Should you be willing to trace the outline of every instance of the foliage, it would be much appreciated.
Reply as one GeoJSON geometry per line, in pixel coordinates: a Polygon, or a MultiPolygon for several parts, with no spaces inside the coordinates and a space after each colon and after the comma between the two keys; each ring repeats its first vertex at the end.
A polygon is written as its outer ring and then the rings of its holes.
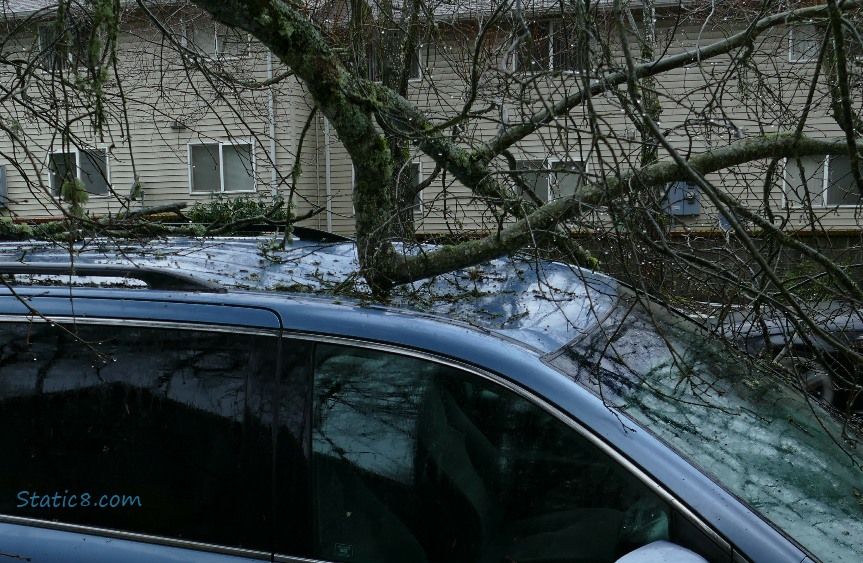
{"type": "Polygon", "coordinates": [[[60,190],[61,199],[70,205],[70,211],[71,215],[79,217],[83,215],[85,205],[89,199],[89,195],[82,181],[76,178],[68,178],[63,181],[60,190]]]}
{"type": "Polygon", "coordinates": [[[259,222],[289,224],[292,220],[291,214],[283,198],[279,195],[276,199],[266,198],[262,195],[256,196],[229,196],[217,193],[210,201],[197,203],[185,214],[192,222],[208,225],[229,225],[238,221],[255,220],[259,222]]]}
{"type": "Polygon", "coordinates": [[[0,239],[19,240],[29,238],[33,236],[33,229],[25,223],[16,223],[9,217],[0,217],[0,239]]]}

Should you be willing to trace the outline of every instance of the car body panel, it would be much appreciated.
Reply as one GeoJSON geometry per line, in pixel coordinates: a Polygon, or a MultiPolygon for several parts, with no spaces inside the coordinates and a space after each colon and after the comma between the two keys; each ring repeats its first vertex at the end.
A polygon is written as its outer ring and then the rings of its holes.
{"type": "Polygon", "coordinates": [[[199,562],[204,563],[238,563],[270,560],[269,554],[255,554],[251,557],[240,555],[240,549],[233,555],[219,552],[215,546],[189,545],[185,547],[161,544],[157,538],[146,538],[129,534],[129,539],[108,535],[97,535],[86,533],[84,527],[79,531],[58,530],[42,525],[29,525],[0,521],[0,559],[18,560],[36,563],[48,562],[81,563],[94,563],[122,561],[126,563],[149,563],[155,560],[167,563],[199,562]]]}
{"type": "MultiPolygon", "coordinates": [[[[110,290],[110,295],[96,298],[89,294],[98,290],[87,290],[72,301],[59,289],[32,296],[29,303],[48,317],[66,318],[74,311],[83,322],[103,320],[136,324],[156,321],[177,323],[212,324],[264,328],[279,328],[279,319],[284,319],[283,330],[287,337],[312,338],[327,337],[376,347],[383,346],[450,360],[500,376],[532,396],[552,405],[579,423],[582,429],[589,428],[595,440],[633,463],[679,500],[682,506],[696,513],[719,534],[754,561],[801,561],[805,554],[718,485],[683,460],[663,443],[602,402],[600,398],[543,362],[539,353],[528,347],[516,346],[499,335],[421,314],[404,313],[380,307],[367,307],[347,301],[333,304],[324,299],[299,296],[283,297],[254,293],[236,293],[224,295],[163,293],[135,290],[110,290]]],[[[20,316],[23,308],[7,298],[0,301],[0,314],[20,316]]]]}

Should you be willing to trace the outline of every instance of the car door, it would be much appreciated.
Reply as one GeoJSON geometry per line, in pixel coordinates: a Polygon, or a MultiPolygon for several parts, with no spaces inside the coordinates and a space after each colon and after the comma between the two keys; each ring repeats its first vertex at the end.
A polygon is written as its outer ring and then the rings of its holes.
{"type": "Polygon", "coordinates": [[[664,539],[694,545],[711,560],[730,560],[730,552],[709,542],[660,495],[561,418],[519,389],[495,376],[411,353],[334,342],[315,344],[313,365],[311,471],[315,559],[330,561],[385,562],[425,562],[578,561],[611,562],[638,547],[664,539]]]}

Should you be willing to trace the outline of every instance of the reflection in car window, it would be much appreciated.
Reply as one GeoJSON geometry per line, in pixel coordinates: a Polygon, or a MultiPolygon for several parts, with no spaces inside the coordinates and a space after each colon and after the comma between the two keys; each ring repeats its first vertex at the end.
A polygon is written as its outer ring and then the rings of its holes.
{"type": "Polygon", "coordinates": [[[0,513],[269,551],[271,546],[272,420],[277,345],[274,337],[117,326],[57,326],[40,323],[2,324],[0,330],[0,447],[4,453],[0,471],[0,513]]]}
{"type": "Polygon", "coordinates": [[[859,561],[863,524],[860,501],[863,496],[863,461],[859,439],[845,433],[839,423],[804,394],[788,386],[770,372],[756,366],[699,331],[694,324],[659,307],[621,304],[598,331],[573,343],[551,362],[655,433],[823,561],[859,561]]]}
{"type": "Polygon", "coordinates": [[[649,542],[669,538],[669,508],[639,482],[560,420],[514,393],[477,376],[434,363],[377,351],[321,344],[316,348],[313,402],[313,467],[316,557],[344,561],[389,562],[612,561],[629,550],[649,542]]]}

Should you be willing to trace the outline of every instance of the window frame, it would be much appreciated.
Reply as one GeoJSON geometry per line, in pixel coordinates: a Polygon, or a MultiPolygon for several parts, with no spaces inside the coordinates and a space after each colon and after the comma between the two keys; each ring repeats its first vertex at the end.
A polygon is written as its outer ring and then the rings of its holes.
{"type": "MultiPolygon", "coordinates": [[[[863,195],[860,196],[860,203],[850,204],[835,204],[829,203],[830,188],[836,184],[830,184],[830,165],[833,160],[841,157],[826,155],[816,155],[812,157],[821,167],[821,177],[816,180],[820,183],[820,190],[812,193],[813,199],[818,198],[818,203],[811,203],[811,208],[824,209],[855,209],[863,207],[863,195]]],[[[783,170],[783,208],[802,210],[807,208],[803,201],[791,201],[788,195],[790,189],[794,187],[789,180],[789,164],[793,165],[797,158],[785,158],[783,170]]],[[[808,182],[811,184],[817,178],[813,178],[808,182]]],[[[802,184],[795,187],[802,188],[802,184]]]]}
{"type": "MultiPolygon", "coordinates": [[[[0,523],[8,523],[73,533],[77,535],[86,534],[102,538],[110,538],[129,541],[131,546],[150,544],[163,548],[176,548],[200,553],[223,554],[256,560],[271,561],[274,552],[229,545],[212,543],[175,536],[157,535],[110,527],[76,523],[55,519],[50,520],[0,513],[0,523]]],[[[281,328],[239,324],[227,325],[194,322],[187,320],[157,320],[123,319],[103,317],[82,317],[61,315],[52,315],[40,318],[13,314],[0,316],[0,324],[74,324],[105,328],[116,327],[124,329],[162,329],[203,333],[241,334],[272,339],[273,350],[280,350],[286,338],[281,328]]],[[[105,553],[110,557],[123,555],[129,548],[121,545],[108,551],[99,542],[83,552],[85,556],[95,556],[105,553]]],[[[250,309],[244,306],[233,306],[234,309],[250,309]]],[[[278,378],[278,365],[272,367],[278,378]]],[[[281,362],[281,356],[277,356],[277,362],[281,362]]],[[[310,372],[306,377],[311,378],[310,372]]]]}
{"type": "Polygon", "coordinates": [[[188,172],[189,190],[190,195],[215,194],[244,194],[257,193],[256,161],[255,144],[252,139],[242,140],[214,141],[200,139],[197,141],[187,143],[188,172]],[[252,185],[252,189],[232,190],[225,190],[225,181],[224,146],[232,147],[241,146],[248,146],[251,166],[250,175],[252,185]],[[199,147],[202,146],[218,146],[219,182],[219,190],[196,190],[194,186],[194,178],[193,147],[199,147]]]}
{"type": "MultiPolygon", "coordinates": [[[[90,62],[86,50],[90,47],[83,42],[85,37],[89,36],[92,29],[83,28],[80,21],[73,20],[70,15],[66,28],[59,30],[56,22],[47,21],[38,24],[36,34],[37,39],[38,57],[37,67],[40,72],[49,73],[58,72],[62,73],[72,69],[87,68],[90,62]],[[53,43],[49,45],[45,43],[47,39],[46,30],[52,37],[53,43]],[[53,61],[50,66],[45,65],[46,60],[53,61]],[[58,48],[65,49],[65,53],[59,52],[58,48]],[[55,66],[56,61],[63,64],[55,66]]],[[[102,32],[98,31],[101,38],[102,32]]]]}
{"type": "Polygon", "coordinates": [[[517,166],[516,172],[523,174],[530,173],[546,176],[546,196],[544,199],[534,191],[533,193],[545,204],[552,202],[561,198],[557,197],[553,197],[552,188],[552,175],[564,170],[559,170],[554,167],[563,163],[580,167],[582,177],[587,173],[587,162],[581,159],[576,159],[554,155],[550,155],[542,160],[526,158],[516,160],[517,166]],[[525,164],[537,164],[536,169],[521,168],[525,164]]]}
{"type": "Polygon", "coordinates": [[[804,64],[813,62],[817,60],[819,53],[819,46],[817,39],[820,35],[817,24],[812,23],[807,23],[796,26],[790,26],[788,34],[788,62],[792,64],[804,64]],[[813,46],[800,53],[795,52],[795,47],[802,41],[812,41],[813,46]],[[795,41],[795,31],[802,32],[806,38],[802,40],[798,37],[798,42],[795,41]]]}
{"type": "Polygon", "coordinates": [[[558,197],[552,198],[551,188],[552,190],[551,174],[553,173],[566,172],[570,174],[575,173],[564,169],[555,168],[555,165],[561,165],[578,166],[580,169],[579,176],[584,177],[587,172],[587,164],[585,160],[566,157],[552,156],[547,159],[549,166],[549,202],[562,198],[558,197]]]}
{"type": "MultiPolygon", "coordinates": [[[[529,20],[526,25],[533,27],[543,26],[547,31],[538,39],[544,44],[545,56],[548,60],[547,68],[527,69],[521,67],[520,60],[524,58],[525,53],[532,55],[533,50],[528,48],[527,43],[522,43],[511,56],[510,66],[511,72],[524,74],[541,73],[551,73],[558,72],[564,74],[575,74],[579,70],[572,64],[562,65],[568,68],[563,68],[555,64],[555,46],[558,35],[565,22],[563,14],[556,17],[551,16],[529,20]]],[[[531,41],[537,41],[536,37],[531,37],[531,41]]],[[[574,62],[568,59],[569,63],[574,62]]]]}
{"type": "Polygon", "coordinates": [[[215,21],[214,37],[215,35],[215,56],[220,60],[241,60],[250,58],[252,55],[252,38],[251,34],[230,28],[215,21]],[[238,33],[240,38],[245,37],[244,43],[237,44],[246,46],[240,53],[227,53],[222,44],[222,38],[225,33],[238,33]]]}
{"type": "Polygon", "coordinates": [[[105,147],[97,147],[82,149],[78,147],[71,147],[68,149],[57,150],[53,148],[47,152],[46,163],[46,167],[48,171],[48,183],[51,195],[55,199],[60,199],[62,183],[58,186],[55,172],[52,169],[51,163],[54,155],[70,154],[74,156],[75,178],[84,183],[83,170],[81,163],[82,154],[96,151],[100,151],[104,156],[104,163],[105,173],[104,177],[105,193],[100,193],[86,190],[89,197],[102,198],[108,197],[112,195],[113,191],[111,179],[111,171],[109,150],[105,147]]]}
{"type": "Polygon", "coordinates": [[[56,35],[56,25],[52,23],[42,23],[37,26],[38,69],[42,72],[49,73],[66,71],[71,67],[72,63],[71,53],[67,52],[64,57],[57,49],[62,39],[56,35]],[[48,40],[48,33],[53,38],[53,42],[49,45],[45,44],[48,40]],[[55,63],[62,63],[58,67],[55,63]],[[50,61],[50,65],[45,64],[50,61]]]}
{"type": "Polygon", "coordinates": [[[415,191],[414,196],[414,202],[412,206],[412,211],[414,219],[424,217],[425,207],[422,195],[423,190],[418,190],[419,185],[424,181],[424,173],[422,159],[417,156],[411,160],[410,165],[412,167],[416,166],[416,183],[412,182],[412,187],[415,191]]]}
{"type": "Polygon", "coordinates": [[[206,22],[206,26],[198,21],[194,20],[186,23],[183,28],[182,41],[182,45],[186,48],[193,51],[199,55],[215,60],[223,61],[240,60],[246,59],[252,57],[252,38],[251,34],[242,32],[237,32],[246,37],[244,53],[238,54],[226,54],[223,49],[221,38],[223,31],[235,31],[223,24],[213,21],[206,22]],[[194,29],[209,36],[211,41],[210,47],[206,50],[192,40],[194,29]]]}

